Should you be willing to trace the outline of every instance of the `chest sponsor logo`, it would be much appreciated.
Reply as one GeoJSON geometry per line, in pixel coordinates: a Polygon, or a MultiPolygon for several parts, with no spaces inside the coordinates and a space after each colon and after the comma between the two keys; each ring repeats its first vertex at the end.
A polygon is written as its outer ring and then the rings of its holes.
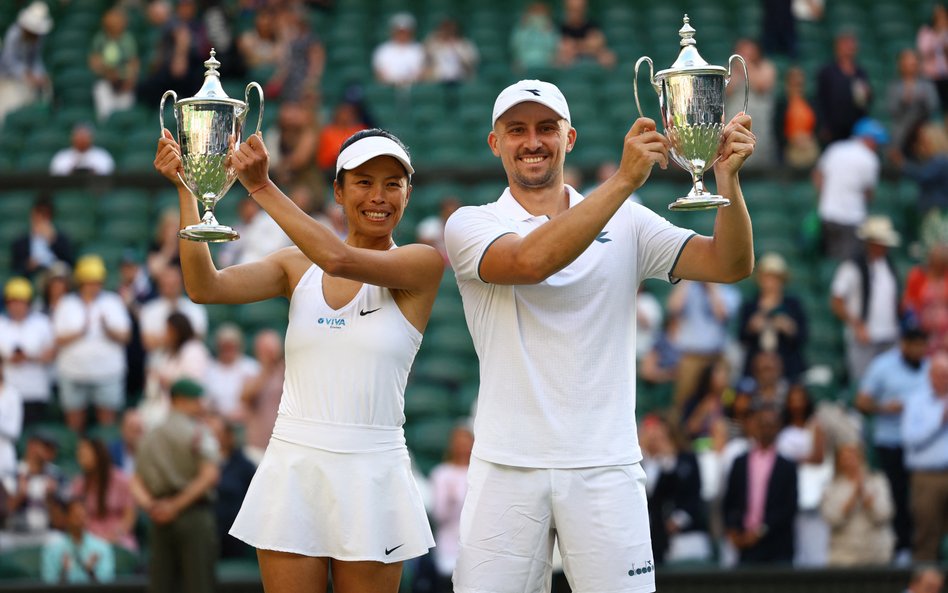
{"type": "Polygon", "coordinates": [[[328,327],[330,329],[340,329],[346,327],[346,319],[342,317],[319,317],[317,320],[317,324],[324,327],[328,327]]]}

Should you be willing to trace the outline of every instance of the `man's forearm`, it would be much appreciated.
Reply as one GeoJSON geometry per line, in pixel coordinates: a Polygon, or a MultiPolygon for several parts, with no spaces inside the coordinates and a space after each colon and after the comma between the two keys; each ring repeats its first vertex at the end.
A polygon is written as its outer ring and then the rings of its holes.
{"type": "Polygon", "coordinates": [[[715,259],[726,266],[728,276],[743,278],[750,274],[753,269],[754,255],[752,226],[737,174],[723,175],[717,178],[717,189],[720,194],[730,200],[730,205],[717,211],[714,228],[714,247],[719,257],[715,259]]]}

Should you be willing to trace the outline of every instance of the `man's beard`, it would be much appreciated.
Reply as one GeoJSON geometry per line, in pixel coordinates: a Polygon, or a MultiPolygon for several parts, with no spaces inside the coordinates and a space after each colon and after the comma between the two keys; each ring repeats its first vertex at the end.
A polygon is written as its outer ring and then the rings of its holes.
{"type": "Polygon", "coordinates": [[[539,189],[552,186],[556,176],[554,168],[550,167],[538,177],[530,178],[515,170],[513,176],[516,182],[523,187],[533,189],[539,189]]]}

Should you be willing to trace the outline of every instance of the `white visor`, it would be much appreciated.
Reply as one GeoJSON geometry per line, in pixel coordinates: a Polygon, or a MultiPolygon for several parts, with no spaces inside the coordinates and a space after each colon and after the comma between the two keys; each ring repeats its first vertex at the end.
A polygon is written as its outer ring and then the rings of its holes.
{"type": "Polygon", "coordinates": [[[409,157],[404,149],[391,139],[381,136],[369,136],[361,139],[348,146],[339,154],[336,164],[336,176],[342,169],[351,170],[374,158],[381,156],[390,156],[398,160],[405,168],[409,175],[414,173],[409,157]]]}

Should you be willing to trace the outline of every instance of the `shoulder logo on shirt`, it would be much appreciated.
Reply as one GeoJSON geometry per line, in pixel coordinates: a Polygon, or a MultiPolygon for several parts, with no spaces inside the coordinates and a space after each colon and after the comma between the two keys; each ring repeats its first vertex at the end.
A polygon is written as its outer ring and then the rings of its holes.
{"type": "Polygon", "coordinates": [[[338,329],[346,327],[346,322],[345,318],[341,317],[319,317],[317,321],[318,325],[323,325],[328,327],[331,329],[338,329]]]}
{"type": "Polygon", "coordinates": [[[628,571],[628,575],[632,577],[639,576],[651,573],[655,570],[654,569],[653,564],[651,560],[647,560],[645,564],[638,567],[633,563],[632,568],[628,571]]]}
{"type": "Polygon", "coordinates": [[[601,231],[595,239],[595,241],[602,243],[612,242],[612,239],[605,237],[608,233],[608,231],[601,231]]]}

